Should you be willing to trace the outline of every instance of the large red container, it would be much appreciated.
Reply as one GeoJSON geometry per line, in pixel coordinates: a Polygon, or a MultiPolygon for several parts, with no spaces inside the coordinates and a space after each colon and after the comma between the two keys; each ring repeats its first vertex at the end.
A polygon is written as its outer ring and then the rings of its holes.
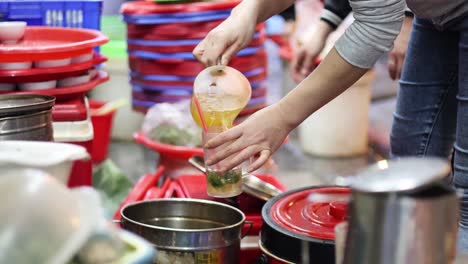
{"type": "MultiPolygon", "coordinates": [[[[91,111],[91,119],[93,127],[94,134],[93,145],[93,149],[91,154],[93,163],[99,163],[107,159],[111,135],[113,120],[116,111],[115,110],[108,113],[101,115],[93,114],[91,111]]],[[[90,100],[89,102],[91,110],[95,110],[105,105],[105,102],[90,100]]]]}

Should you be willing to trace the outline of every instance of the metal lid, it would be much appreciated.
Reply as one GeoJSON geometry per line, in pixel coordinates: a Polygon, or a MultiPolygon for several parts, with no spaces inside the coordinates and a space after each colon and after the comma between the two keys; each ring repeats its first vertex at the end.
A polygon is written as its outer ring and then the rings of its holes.
{"type": "Polygon", "coordinates": [[[0,95],[0,117],[12,116],[16,116],[21,115],[25,113],[37,112],[46,110],[51,109],[55,102],[55,98],[51,96],[40,95],[28,94],[13,94],[11,95],[0,95]]]}
{"type": "Polygon", "coordinates": [[[280,227],[297,234],[315,238],[333,240],[335,236],[334,227],[339,223],[345,220],[347,212],[347,203],[340,201],[326,201],[314,202],[309,199],[310,195],[316,193],[324,195],[329,195],[332,197],[336,195],[350,194],[350,190],[347,188],[326,187],[328,188],[321,188],[307,189],[284,196],[279,199],[271,206],[270,215],[272,220],[280,227]]]}
{"type": "Polygon", "coordinates": [[[346,178],[353,190],[364,192],[380,193],[393,192],[405,192],[417,190],[439,182],[449,175],[450,169],[450,165],[448,161],[444,159],[436,158],[407,157],[396,160],[388,161],[384,160],[379,162],[353,177],[346,178]]]}
{"type": "Polygon", "coordinates": [[[282,191],[273,185],[251,174],[246,174],[248,175],[244,175],[242,179],[243,183],[243,191],[253,196],[263,200],[267,202],[270,198],[274,197],[279,194],[283,192],[282,191]]]}

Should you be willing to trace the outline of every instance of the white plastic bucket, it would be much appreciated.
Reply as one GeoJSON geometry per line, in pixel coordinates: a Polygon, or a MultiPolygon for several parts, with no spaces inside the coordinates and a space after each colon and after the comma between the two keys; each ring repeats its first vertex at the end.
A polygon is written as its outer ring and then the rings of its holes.
{"type": "Polygon", "coordinates": [[[369,71],[351,87],[339,96],[320,109],[302,123],[299,127],[299,137],[301,146],[304,152],[317,156],[332,157],[346,157],[366,154],[368,150],[368,114],[371,96],[371,87],[374,77],[374,71],[369,71]]]}

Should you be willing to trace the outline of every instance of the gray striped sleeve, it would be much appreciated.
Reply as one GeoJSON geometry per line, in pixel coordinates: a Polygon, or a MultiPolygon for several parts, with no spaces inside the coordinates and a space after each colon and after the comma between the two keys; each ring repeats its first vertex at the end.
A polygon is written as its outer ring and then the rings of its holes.
{"type": "Polygon", "coordinates": [[[383,53],[388,51],[393,47],[393,43],[400,31],[406,6],[404,0],[350,0],[350,4],[353,9],[354,21],[336,43],[335,47],[338,52],[346,61],[355,66],[362,68],[372,68],[375,63],[383,53]]]}

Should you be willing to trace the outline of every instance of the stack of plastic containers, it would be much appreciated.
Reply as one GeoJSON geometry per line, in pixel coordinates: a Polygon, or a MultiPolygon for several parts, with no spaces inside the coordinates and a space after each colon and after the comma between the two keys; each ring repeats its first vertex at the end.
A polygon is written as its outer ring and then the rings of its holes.
{"type": "MultiPolygon", "coordinates": [[[[24,93],[43,94],[56,97],[56,104],[53,110],[54,141],[72,143],[86,147],[88,152],[92,153],[93,128],[90,118],[88,102],[85,95],[98,85],[108,80],[108,74],[102,71],[97,70],[96,67],[107,59],[96,53],[95,48],[107,42],[107,38],[97,30],[73,29],[58,27],[34,27],[26,27],[23,39],[15,43],[0,42],[0,94],[11,93],[24,93]]],[[[75,164],[68,186],[92,185],[92,167],[91,160],[75,164]]]]}
{"type": "MultiPolygon", "coordinates": [[[[228,17],[231,11],[239,2],[235,1],[207,2],[162,5],[151,2],[138,1],[124,4],[121,10],[127,26],[127,37],[129,61],[134,109],[143,112],[155,104],[165,102],[175,102],[190,98],[195,77],[204,67],[201,63],[197,62],[191,52],[207,33],[228,17]]],[[[230,65],[243,73],[250,80],[253,90],[251,102],[242,114],[251,113],[265,106],[267,90],[265,84],[267,73],[267,55],[264,47],[265,35],[264,24],[259,24],[254,38],[248,47],[242,50],[231,60],[230,65]]]]}

